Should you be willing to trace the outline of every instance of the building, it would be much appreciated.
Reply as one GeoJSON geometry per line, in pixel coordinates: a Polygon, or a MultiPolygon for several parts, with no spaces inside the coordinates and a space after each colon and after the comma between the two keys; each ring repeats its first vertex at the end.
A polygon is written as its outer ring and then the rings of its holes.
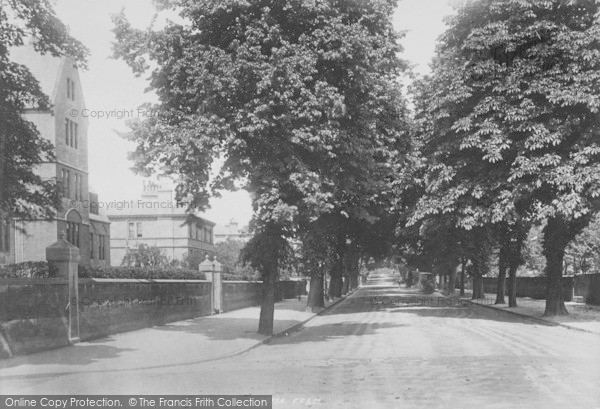
{"type": "Polygon", "coordinates": [[[172,187],[165,187],[153,182],[144,182],[143,191],[140,199],[134,200],[127,200],[111,203],[106,213],[111,223],[110,256],[113,265],[121,265],[128,251],[134,251],[138,245],[144,244],[162,249],[168,259],[182,261],[188,253],[192,254],[197,253],[199,260],[214,253],[213,234],[214,223],[197,215],[187,213],[185,204],[175,202],[175,195],[172,187]]]}
{"type": "Polygon", "coordinates": [[[237,240],[241,241],[246,242],[253,236],[249,231],[247,227],[240,227],[238,222],[232,218],[228,224],[224,225],[216,225],[214,233],[215,243],[222,242],[228,240],[237,240]]]}
{"type": "Polygon", "coordinates": [[[42,136],[51,142],[55,148],[56,162],[39,164],[36,170],[44,179],[56,178],[62,186],[63,192],[62,207],[57,210],[56,219],[34,221],[2,220],[0,232],[0,262],[9,263],[45,260],[45,249],[58,240],[60,232],[64,232],[68,240],[80,249],[81,264],[110,264],[110,255],[105,249],[109,242],[110,224],[106,217],[90,211],[98,196],[89,193],[88,178],[88,123],[86,118],[80,115],[86,108],[78,71],[70,57],[55,58],[49,54],[42,55],[35,51],[32,43],[11,49],[10,58],[15,62],[25,65],[37,79],[42,89],[50,98],[49,110],[26,109],[22,116],[34,124],[42,136]]]}

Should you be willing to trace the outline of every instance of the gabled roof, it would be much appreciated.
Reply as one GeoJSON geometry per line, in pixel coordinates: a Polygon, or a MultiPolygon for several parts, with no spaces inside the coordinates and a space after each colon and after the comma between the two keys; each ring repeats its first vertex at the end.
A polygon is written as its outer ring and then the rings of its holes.
{"type": "Polygon", "coordinates": [[[60,77],[64,64],[71,60],[66,57],[55,57],[48,53],[42,55],[34,49],[34,45],[31,43],[18,47],[11,48],[9,57],[13,62],[27,66],[27,67],[39,82],[42,90],[50,98],[51,102],[55,102],[56,94],[58,89],[60,77]]]}

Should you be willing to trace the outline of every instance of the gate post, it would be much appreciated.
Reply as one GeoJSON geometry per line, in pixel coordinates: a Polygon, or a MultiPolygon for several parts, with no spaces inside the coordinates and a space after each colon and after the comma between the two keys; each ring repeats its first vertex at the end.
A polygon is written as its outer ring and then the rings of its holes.
{"type": "Polygon", "coordinates": [[[57,269],[57,278],[65,278],[68,282],[68,303],[66,307],[68,310],[68,338],[71,343],[76,343],[80,341],[79,330],[79,309],[78,286],[78,263],[80,259],[80,253],[79,248],[71,244],[65,239],[66,235],[62,231],[59,235],[59,240],[46,248],[46,258],[49,264],[53,266],[57,269]]]}

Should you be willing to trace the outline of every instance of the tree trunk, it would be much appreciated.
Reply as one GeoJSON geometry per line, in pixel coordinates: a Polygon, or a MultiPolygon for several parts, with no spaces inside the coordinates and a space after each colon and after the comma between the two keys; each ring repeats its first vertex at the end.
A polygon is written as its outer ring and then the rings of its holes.
{"type": "Polygon", "coordinates": [[[312,277],[310,281],[310,285],[307,303],[307,307],[311,309],[312,312],[317,312],[321,308],[325,308],[324,297],[324,278],[322,274],[312,277]]]}
{"type": "Polygon", "coordinates": [[[359,283],[359,254],[358,249],[355,245],[351,245],[346,253],[346,261],[347,259],[346,267],[346,271],[349,279],[348,290],[353,290],[357,288],[359,283]]]}
{"type": "Polygon", "coordinates": [[[348,293],[349,289],[349,278],[347,274],[346,273],[343,277],[342,289],[341,291],[342,295],[346,295],[348,293]]]}
{"type": "Polygon", "coordinates": [[[343,260],[336,260],[332,266],[330,273],[329,298],[335,298],[341,298],[342,294],[343,280],[342,271],[343,273],[343,260]]]}
{"type": "Polygon", "coordinates": [[[342,298],[343,278],[341,274],[338,274],[335,278],[336,287],[335,285],[335,291],[333,294],[333,296],[337,298],[342,298]]]}
{"type": "Polygon", "coordinates": [[[473,290],[472,299],[483,299],[485,298],[483,286],[483,279],[481,274],[477,273],[473,275],[473,290]]]}
{"type": "Polygon", "coordinates": [[[358,277],[358,271],[355,272],[357,273],[351,272],[349,279],[349,289],[352,290],[357,289],[359,284],[358,277]]]}
{"type": "Polygon", "coordinates": [[[273,334],[274,309],[275,299],[275,285],[277,270],[276,268],[269,268],[264,270],[263,279],[263,286],[261,307],[258,332],[260,334],[269,336],[273,334]]]}
{"type": "Polygon", "coordinates": [[[453,295],[455,294],[456,276],[456,266],[455,266],[449,270],[448,283],[448,287],[447,294],[449,295],[453,295]]]}
{"type": "Polygon", "coordinates": [[[499,269],[498,273],[495,304],[505,304],[505,292],[506,276],[507,264],[506,249],[503,243],[503,247],[500,252],[498,264],[499,269]]]}
{"type": "Polygon", "coordinates": [[[460,283],[460,295],[463,296],[465,295],[465,285],[466,265],[466,260],[462,258],[461,263],[460,283]]]}
{"type": "Polygon", "coordinates": [[[516,275],[518,267],[518,263],[510,263],[509,267],[508,286],[508,295],[509,301],[508,305],[510,309],[511,308],[517,307],[516,288],[516,275]]]}
{"type": "Polygon", "coordinates": [[[568,315],[562,296],[561,284],[563,269],[563,262],[566,245],[568,244],[568,232],[566,223],[562,219],[556,218],[550,218],[544,230],[544,235],[543,252],[546,259],[546,270],[547,284],[546,303],[544,316],[568,315]]]}

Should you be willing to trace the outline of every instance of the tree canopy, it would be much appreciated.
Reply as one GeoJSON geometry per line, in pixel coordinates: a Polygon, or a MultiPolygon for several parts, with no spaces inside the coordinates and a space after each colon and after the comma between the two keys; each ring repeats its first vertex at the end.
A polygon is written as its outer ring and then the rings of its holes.
{"type": "MultiPolygon", "coordinates": [[[[124,59],[138,76],[149,72],[149,88],[158,94],[159,103],[148,107],[155,115],[142,121],[132,122],[130,138],[138,143],[133,157],[137,171],[167,174],[176,178],[178,195],[189,200],[190,207],[202,209],[207,206],[209,196],[221,189],[245,188],[252,194],[257,232],[254,242],[273,245],[253,264],[277,270],[276,260],[265,261],[264,255],[278,256],[284,246],[279,239],[293,236],[300,225],[308,225],[327,213],[363,214],[373,196],[365,194],[381,184],[380,174],[394,148],[400,149],[406,132],[405,105],[397,81],[407,65],[398,57],[401,48],[391,22],[395,2],[382,0],[358,2],[324,2],[252,0],[248,1],[211,2],[164,1],[161,6],[178,10],[183,23],[168,22],[161,30],[133,28],[123,14],[114,17],[115,56],[124,59]],[[221,160],[219,173],[211,176],[211,166],[221,160]],[[265,237],[266,232],[281,237],[265,237]]],[[[270,282],[274,272],[263,272],[264,282],[270,282]]]]}
{"type": "Polygon", "coordinates": [[[16,0],[2,3],[0,12],[0,213],[21,218],[47,217],[53,215],[59,203],[55,179],[45,180],[35,172],[35,165],[54,160],[54,148],[50,141],[42,137],[34,125],[21,116],[26,108],[48,110],[50,102],[48,96],[44,94],[37,80],[26,66],[11,61],[10,48],[22,46],[25,41],[33,41],[34,49],[41,54],[48,53],[55,57],[70,56],[81,68],[86,66],[87,49],[78,41],[69,35],[68,29],[57,17],[49,0],[34,1],[16,0]]]}

